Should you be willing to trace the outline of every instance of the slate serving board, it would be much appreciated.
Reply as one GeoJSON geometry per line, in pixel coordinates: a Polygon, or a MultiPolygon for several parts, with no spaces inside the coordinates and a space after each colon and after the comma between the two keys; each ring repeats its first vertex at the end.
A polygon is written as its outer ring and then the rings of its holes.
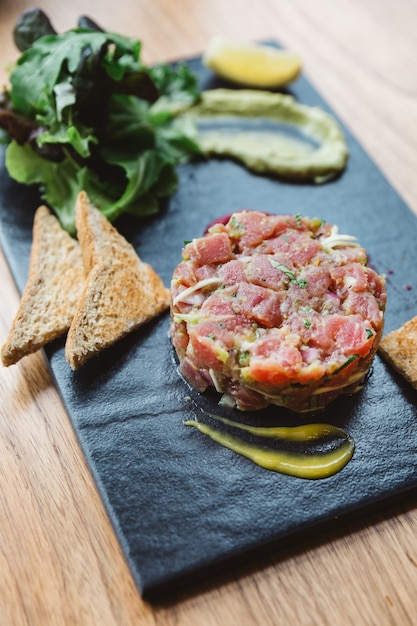
{"type": "MultiPolygon", "coordinates": [[[[142,596],[150,598],[164,595],[174,588],[196,579],[241,557],[285,541],[308,529],[310,534],[324,524],[417,486],[417,416],[415,391],[377,357],[368,384],[358,396],[339,399],[319,417],[346,429],[356,442],[354,458],[339,474],[325,480],[309,481],[269,472],[230,452],[182,424],[185,419],[193,419],[201,410],[217,411],[216,398],[193,394],[177,373],[168,334],[169,318],[167,314],[133,334],[74,374],[64,359],[63,340],[54,342],[46,351],[55,381],[142,596]]],[[[209,221],[243,207],[278,213],[300,213],[339,224],[340,231],[356,235],[365,247],[376,270],[387,275],[388,301],[385,331],[392,330],[417,313],[417,219],[345,127],[350,154],[347,170],[337,181],[319,186],[294,184],[253,175],[235,162],[214,160],[179,167],[180,189],[158,216],[140,223],[122,217],[115,225],[133,243],[142,259],[152,264],[168,285],[173,269],[179,261],[183,242],[201,234],[209,221]]],[[[40,201],[36,191],[13,183],[2,168],[0,174],[1,243],[19,291],[23,290],[27,277],[33,213],[40,201]]],[[[302,103],[330,109],[303,76],[291,86],[291,93],[302,103]]],[[[276,425],[303,422],[276,408],[244,417],[253,423],[266,418],[276,425]]],[[[201,89],[221,86],[196,58],[188,63],[199,76],[201,89]]]]}

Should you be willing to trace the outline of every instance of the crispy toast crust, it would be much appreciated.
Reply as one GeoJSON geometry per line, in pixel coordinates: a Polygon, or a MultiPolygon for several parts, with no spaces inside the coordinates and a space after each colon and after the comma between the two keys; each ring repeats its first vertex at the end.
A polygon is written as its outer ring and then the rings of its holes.
{"type": "Polygon", "coordinates": [[[386,361],[392,365],[413,387],[417,389],[417,316],[402,325],[401,327],[387,334],[381,341],[379,347],[379,351],[386,361]]]}
{"type": "Polygon", "coordinates": [[[33,241],[31,250],[28,279],[15,317],[12,323],[9,334],[1,351],[1,358],[4,366],[9,366],[17,362],[23,357],[36,351],[51,341],[68,331],[80,297],[84,280],[84,270],[82,262],[79,243],[63,230],[58,220],[46,206],[40,206],[35,213],[33,229],[33,241]]]}
{"type": "Polygon", "coordinates": [[[87,279],[67,337],[65,352],[67,360],[73,369],[78,369],[89,359],[130,332],[163,312],[169,305],[169,291],[152,267],[140,260],[134,249],[118,231],[114,228],[103,214],[90,203],[86,194],[81,192],[76,203],[76,219],[77,233],[82,252],[84,266],[87,272],[87,279]]]}

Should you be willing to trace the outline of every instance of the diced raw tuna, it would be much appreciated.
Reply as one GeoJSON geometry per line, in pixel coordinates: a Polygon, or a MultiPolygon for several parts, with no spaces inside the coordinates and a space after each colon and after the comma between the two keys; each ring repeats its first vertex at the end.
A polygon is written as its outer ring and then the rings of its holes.
{"type": "Polygon", "coordinates": [[[201,266],[227,262],[233,258],[231,243],[228,234],[220,232],[220,233],[209,234],[202,238],[193,240],[188,246],[190,258],[195,258],[201,266]]]}
{"type": "Polygon", "coordinates": [[[180,371],[183,377],[200,392],[212,386],[223,395],[221,402],[245,410],[261,409],[271,403],[299,412],[321,409],[339,395],[355,391],[368,372],[381,337],[386,299],[385,280],[366,264],[366,252],[349,238],[338,234],[332,226],[317,219],[288,215],[274,215],[253,211],[242,211],[212,225],[203,237],[195,239],[184,248],[182,261],[174,271],[171,286],[171,337],[180,362],[180,371]]]}

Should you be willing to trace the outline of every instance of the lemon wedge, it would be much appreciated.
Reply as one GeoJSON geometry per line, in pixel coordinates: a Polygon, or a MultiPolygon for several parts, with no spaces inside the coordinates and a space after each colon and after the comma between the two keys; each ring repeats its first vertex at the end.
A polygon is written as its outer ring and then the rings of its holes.
{"type": "Polygon", "coordinates": [[[215,37],[210,42],[203,56],[203,64],[209,68],[221,77],[234,83],[250,87],[268,89],[285,85],[296,79],[301,70],[301,61],[300,56],[292,52],[275,48],[268,45],[233,41],[219,37],[215,37]]]}

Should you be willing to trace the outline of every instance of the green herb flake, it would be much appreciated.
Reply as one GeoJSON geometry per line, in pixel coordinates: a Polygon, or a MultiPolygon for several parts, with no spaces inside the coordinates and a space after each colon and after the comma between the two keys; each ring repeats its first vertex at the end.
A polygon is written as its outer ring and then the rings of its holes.
{"type": "Polygon", "coordinates": [[[317,396],[313,395],[312,395],[310,399],[309,406],[310,409],[312,410],[316,410],[317,408],[317,396]]]}
{"type": "Polygon", "coordinates": [[[306,288],[308,283],[305,279],[297,279],[293,272],[288,268],[284,265],[276,261],[272,257],[268,257],[269,261],[274,268],[279,270],[283,272],[290,280],[291,284],[296,284],[302,289],[306,288]]]}
{"type": "Polygon", "coordinates": [[[245,350],[247,351],[243,351],[239,356],[239,365],[244,366],[248,364],[249,357],[250,355],[249,351],[245,350]]]}
{"type": "Polygon", "coordinates": [[[370,329],[366,329],[367,339],[370,339],[374,334],[374,332],[370,329]]]}
{"type": "Polygon", "coordinates": [[[233,237],[238,238],[245,234],[246,230],[246,225],[238,220],[234,214],[230,219],[229,223],[230,233],[233,237]]]}
{"type": "Polygon", "coordinates": [[[339,368],[338,367],[334,373],[334,375],[335,375],[339,373],[349,365],[355,360],[359,358],[359,355],[354,354],[356,355],[351,355],[339,368]]]}

